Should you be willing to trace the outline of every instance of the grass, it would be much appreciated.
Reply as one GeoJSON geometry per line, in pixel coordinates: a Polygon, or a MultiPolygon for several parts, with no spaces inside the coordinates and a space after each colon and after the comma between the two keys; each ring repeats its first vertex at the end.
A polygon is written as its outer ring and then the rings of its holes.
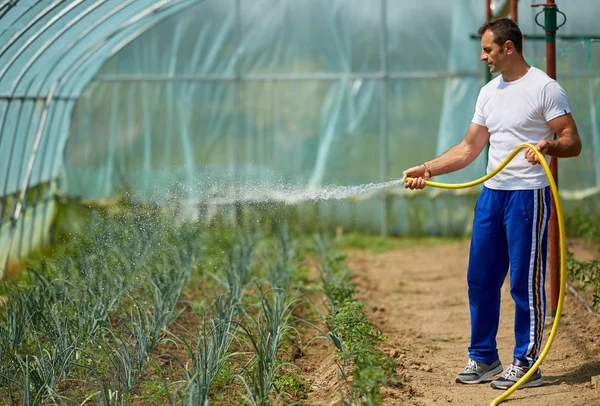
{"type": "Polygon", "coordinates": [[[416,246],[427,246],[443,244],[463,240],[462,238],[434,237],[397,237],[374,235],[369,235],[357,233],[346,233],[336,240],[336,246],[342,249],[349,249],[347,248],[367,250],[374,252],[383,252],[391,250],[416,246]]]}

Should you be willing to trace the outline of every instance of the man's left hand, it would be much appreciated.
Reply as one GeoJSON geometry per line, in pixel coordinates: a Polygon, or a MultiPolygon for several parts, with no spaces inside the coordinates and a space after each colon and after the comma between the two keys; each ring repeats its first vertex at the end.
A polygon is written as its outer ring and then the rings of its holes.
{"type": "MultiPolygon", "coordinates": [[[[532,150],[528,148],[525,152],[525,158],[533,165],[539,164],[540,162],[537,155],[532,150]]],[[[547,154],[548,148],[549,146],[549,142],[545,140],[542,140],[537,143],[536,147],[543,155],[547,154]]]]}

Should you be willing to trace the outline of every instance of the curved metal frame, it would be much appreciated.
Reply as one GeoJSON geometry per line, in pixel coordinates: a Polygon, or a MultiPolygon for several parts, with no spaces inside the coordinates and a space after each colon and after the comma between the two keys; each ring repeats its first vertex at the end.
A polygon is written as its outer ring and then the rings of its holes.
{"type": "MultiPolygon", "coordinates": [[[[19,72],[10,89],[10,97],[14,97],[18,87],[25,74],[34,62],[59,38],[78,22],[90,13],[106,0],[99,0],[96,3],[74,18],[40,47],[40,49],[30,58],[19,72]]],[[[16,60],[33,41],[21,47],[12,61],[16,60]]],[[[8,107],[3,116],[2,125],[0,125],[0,135],[4,132],[4,126],[8,113],[8,107]]],[[[36,33],[34,39],[39,38],[45,30],[57,20],[51,24],[47,23],[41,30],[36,33]]],[[[81,4],[83,0],[78,0],[72,7],[65,11],[63,15],[74,8],[76,5],[81,4]]],[[[8,182],[5,182],[4,189],[2,195],[7,195],[8,182]]],[[[28,94],[32,86],[35,79],[32,80],[25,93],[28,94]]],[[[11,63],[5,68],[3,73],[0,73],[0,80],[3,75],[9,68],[11,63]]],[[[26,149],[24,149],[21,160],[25,160],[25,155],[26,149]]],[[[28,122],[31,124],[33,116],[33,110],[28,122]]],[[[13,138],[16,138],[18,127],[13,138]]],[[[11,159],[7,168],[10,169],[10,165],[11,159]]],[[[29,126],[27,132],[29,135],[29,126]]],[[[6,179],[8,179],[8,170],[6,179]]],[[[19,173],[21,172],[21,166],[19,173]]]]}
{"type": "Polygon", "coordinates": [[[9,12],[11,8],[16,6],[19,1],[20,0],[6,0],[1,4],[0,5],[0,10],[1,12],[3,8],[6,7],[6,11],[5,9],[0,16],[0,20],[1,19],[9,12]]]}
{"type": "MultiPolygon", "coordinates": [[[[31,28],[46,15],[59,5],[63,0],[55,0],[55,2],[47,7],[33,19],[29,21],[27,25],[20,30],[16,32],[0,51],[0,58],[21,36],[31,28]]],[[[0,79],[2,78],[3,74],[0,74],[0,79]]]]}
{"type": "MultiPolygon", "coordinates": [[[[176,12],[180,11],[203,0],[162,0],[127,20],[111,31],[89,48],[87,52],[72,65],[69,70],[54,81],[44,102],[44,107],[39,122],[22,186],[19,193],[19,198],[11,218],[11,222],[8,252],[2,271],[6,268],[13,242],[16,225],[25,203],[25,195],[28,188],[40,143],[51,103],[57,90],[64,87],[72,77],[84,67],[103,47],[119,34],[138,23],[155,14],[177,7],[181,9],[167,15],[142,27],[118,42],[115,46],[102,56],[103,60],[108,59],[129,43],[161,22],[176,12]]],[[[8,44],[0,52],[0,57],[11,46],[22,33],[26,31],[53,9],[60,2],[56,2],[37,15],[35,21],[30,23],[12,37],[8,44]]],[[[29,39],[10,60],[9,65],[13,63],[24,50],[50,26],[60,19],[55,16],[51,21],[46,23],[33,39],[29,39]]],[[[110,17],[106,15],[100,22],[96,22],[94,28],[89,27],[63,51],[62,55],[66,55],[75,45],[78,41],[110,17]]],[[[52,39],[44,44],[44,50],[49,48],[52,43],[74,25],[69,23],[59,34],[55,34],[52,39]]],[[[49,70],[40,88],[42,88],[59,63],[55,63],[54,68],[49,70]]],[[[109,15],[113,15],[128,5],[133,4],[135,0],[130,0],[109,15]]],[[[23,69],[18,76],[19,83],[27,70],[23,69]]],[[[62,16],[84,0],[80,0],[73,6],[60,15],[62,16]]],[[[33,59],[37,59],[44,51],[34,53],[33,59]]],[[[0,79],[8,69],[6,66],[0,74],[0,79]]],[[[18,83],[10,88],[13,95],[18,83]]],[[[86,15],[94,9],[88,6],[86,15]]],[[[31,58],[28,62],[28,69],[33,63],[31,58]]],[[[0,135],[4,126],[4,121],[0,128],[0,135]]],[[[58,153],[58,146],[54,151],[58,153]]],[[[56,153],[53,158],[56,162],[56,153]]],[[[65,112],[69,110],[67,105],[65,112]]]]}

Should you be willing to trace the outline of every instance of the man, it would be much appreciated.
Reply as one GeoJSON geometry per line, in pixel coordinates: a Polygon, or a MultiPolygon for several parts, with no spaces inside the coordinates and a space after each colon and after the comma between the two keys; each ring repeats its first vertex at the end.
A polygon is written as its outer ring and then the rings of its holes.
{"type": "MultiPolygon", "coordinates": [[[[494,377],[503,370],[498,354],[496,343],[500,309],[500,289],[510,266],[511,295],[516,305],[514,325],[515,343],[512,363],[502,376],[491,382],[492,388],[508,389],[524,375],[537,359],[541,351],[545,312],[544,274],[547,245],[547,226],[550,210],[549,183],[536,155],[528,149],[525,153],[514,158],[504,170],[486,182],[476,204],[467,276],[471,321],[471,341],[468,349],[469,359],[465,370],[457,376],[456,382],[468,384],[479,383],[494,377]]],[[[571,115],[566,95],[561,86],[540,70],[527,64],[522,54],[522,35],[518,26],[511,19],[497,19],[483,25],[478,32],[481,36],[481,60],[487,63],[491,72],[500,74],[480,90],[473,119],[462,142],[435,159],[404,171],[405,186],[410,189],[422,189],[430,177],[456,171],[469,165],[481,152],[489,140],[488,173],[498,166],[516,147],[524,143],[533,143],[542,154],[563,157],[578,156],[581,150],[581,142],[576,125],[571,115]]],[[[538,369],[522,387],[542,386],[541,373],[538,369]]]]}

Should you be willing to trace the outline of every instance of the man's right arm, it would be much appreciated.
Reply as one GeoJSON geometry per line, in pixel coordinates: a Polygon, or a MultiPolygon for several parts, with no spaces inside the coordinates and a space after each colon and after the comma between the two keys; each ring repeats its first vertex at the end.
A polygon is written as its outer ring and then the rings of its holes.
{"type": "Polygon", "coordinates": [[[438,157],[424,163],[424,164],[408,169],[403,172],[403,179],[410,177],[414,179],[405,182],[405,188],[414,189],[423,189],[425,186],[425,181],[431,177],[459,170],[467,166],[474,161],[484,148],[490,137],[487,127],[471,123],[463,141],[438,157]]]}

